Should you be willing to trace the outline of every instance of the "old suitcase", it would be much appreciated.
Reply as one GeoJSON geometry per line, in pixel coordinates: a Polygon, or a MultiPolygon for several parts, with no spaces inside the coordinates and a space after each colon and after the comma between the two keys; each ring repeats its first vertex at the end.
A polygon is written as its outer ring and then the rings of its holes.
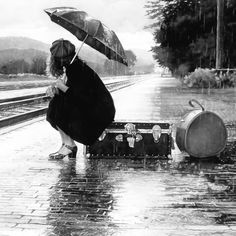
{"type": "Polygon", "coordinates": [[[223,151],[226,145],[227,139],[227,132],[226,127],[222,119],[218,115],[214,113],[209,111],[205,111],[204,107],[203,107],[197,100],[193,99],[188,102],[194,108],[193,102],[199,105],[201,109],[194,110],[186,114],[182,119],[177,125],[176,132],[176,143],[179,149],[186,152],[191,156],[199,158],[209,157],[216,156],[223,151]]]}
{"type": "Polygon", "coordinates": [[[96,142],[92,145],[84,146],[84,153],[88,158],[121,157],[168,157],[171,153],[172,140],[171,133],[171,127],[169,123],[146,123],[134,122],[130,123],[122,122],[113,122],[103,133],[96,142]]]}

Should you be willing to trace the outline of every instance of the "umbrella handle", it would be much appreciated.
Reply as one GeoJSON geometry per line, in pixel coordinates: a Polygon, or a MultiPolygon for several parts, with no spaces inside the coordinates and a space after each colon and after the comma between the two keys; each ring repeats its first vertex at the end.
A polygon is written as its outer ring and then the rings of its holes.
{"type": "Polygon", "coordinates": [[[71,64],[72,64],[74,60],[80,51],[84,43],[88,36],[88,34],[87,34],[80,47],[79,50],[78,49],[70,63],[71,64]]]}

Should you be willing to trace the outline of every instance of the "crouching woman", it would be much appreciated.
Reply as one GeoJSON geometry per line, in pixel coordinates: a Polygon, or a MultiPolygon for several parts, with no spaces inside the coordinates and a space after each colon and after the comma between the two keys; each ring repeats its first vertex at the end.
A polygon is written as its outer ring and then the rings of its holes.
{"type": "Polygon", "coordinates": [[[47,111],[47,121],[59,132],[61,139],[61,146],[58,151],[49,155],[49,159],[62,159],[67,156],[70,158],[75,158],[77,153],[77,147],[75,141],[86,145],[90,145],[94,143],[110,123],[114,120],[115,112],[114,102],[109,92],[97,74],[84,62],[77,56],[75,56],[75,47],[69,40],[60,39],[53,42],[50,51],[51,53],[49,66],[48,70],[52,76],[56,78],[55,82],[47,89],[46,94],[52,98],[47,111]]]}

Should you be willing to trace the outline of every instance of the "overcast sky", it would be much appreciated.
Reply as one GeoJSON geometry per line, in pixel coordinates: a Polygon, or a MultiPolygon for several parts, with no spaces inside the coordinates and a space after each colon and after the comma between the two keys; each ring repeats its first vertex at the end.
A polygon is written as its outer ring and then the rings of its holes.
{"type": "MultiPolygon", "coordinates": [[[[149,51],[151,46],[154,46],[153,37],[152,32],[143,29],[151,22],[146,15],[146,12],[144,6],[147,0],[0,0],[0,7],[1,11],[0,18],[0,36],[23,36],[33,38],[48,43],[50,43],[56,39],[62,37],[78,43],[77,39],[70,33],[50,20],[49,16],[43,11],[43,9],[60,6],[66,6],[75,7],[86,12],[90,15],[101,20],[106,25],[111,29],[115,31],[125,49],[130,49],[137,52],[140,50],[149,51]]],[[[151,59],[152,58],[151,53],[148,53],[151,59]]]]}

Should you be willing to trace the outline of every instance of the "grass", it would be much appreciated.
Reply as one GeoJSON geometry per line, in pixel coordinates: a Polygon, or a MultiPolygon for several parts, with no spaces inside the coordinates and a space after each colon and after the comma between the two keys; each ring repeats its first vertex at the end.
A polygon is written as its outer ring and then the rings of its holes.
{"type": "MultiPolygon", "coordinates": [[[[165,101],[165,106],[162,107],[162,111],[165,113],[165,117],[171,117],[172,121],[176,121],[185,114],[190,111],[194,109],[188,103],[189,100],[194,99],[198,100],[203,106],[205,110],[213,112],[219,115],[223,119],[225,123],[235,122],[236,118],[236,88],[218,89],[190,89],[179,86],[177,87],[172,87],[162,88],[162,100],[165,101]]],[[[197,105],[196,108],[200,108],[197,105]]]]}

